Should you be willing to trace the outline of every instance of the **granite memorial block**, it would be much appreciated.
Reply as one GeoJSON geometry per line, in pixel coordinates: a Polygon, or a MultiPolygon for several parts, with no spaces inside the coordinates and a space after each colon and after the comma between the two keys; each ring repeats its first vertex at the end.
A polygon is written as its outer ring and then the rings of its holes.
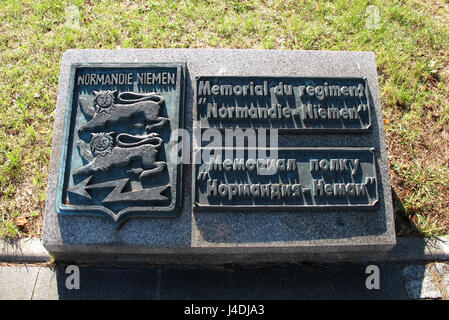
{"type": "Polygon", "coordinates": [[[44,245],[57,260],[104,262],[189,263],[233,263],[380,260],[396,245],[385,139],[374,53],[367,52],[329,52],[315,51],[143,49],[139,50],[70,50],[63,55],[56,113],[44,232],[44,245]]]}

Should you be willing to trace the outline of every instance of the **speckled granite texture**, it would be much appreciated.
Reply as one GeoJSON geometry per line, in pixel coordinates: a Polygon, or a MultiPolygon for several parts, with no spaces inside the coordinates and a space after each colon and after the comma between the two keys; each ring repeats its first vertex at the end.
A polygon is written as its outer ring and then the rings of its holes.
{"type": "Polygon", "coordinates": [[[50,168],[43,243],[47,250],[58,260],[73,261],[167,263],[238,263],[320,261],[353,261],[382,259],[396,243],[395,235],[388,162],[374,52],[290,51],[254,50],[172,49],[133,49],[129,50],[69,50],[63,55],[54,128],[52,153],[50,168]],[[367,77],[374,109],[372,130],[368,133],[344,134],[301,134],[293,136],[279,136],[279,146],[314,147],[375,147],[377,151],[377,164],[380,202],[377,210],[359,211],[336,211],[260,212],[256,213],[236,212],[209,213],[192,211],[191,196],[192,167],[184,164],[182,214],[175,218],[137,218],[129,220],[119,229],[102,217],[61,216],[56,213],[55,206],[55,193],[60,154],[64,110],[67,100],[70,64],[81,62],[187,62],[185,117],[184,127],[192,132],[193,87],[195,76],[205,75],[252,76],[345,77],[367,77]]]}

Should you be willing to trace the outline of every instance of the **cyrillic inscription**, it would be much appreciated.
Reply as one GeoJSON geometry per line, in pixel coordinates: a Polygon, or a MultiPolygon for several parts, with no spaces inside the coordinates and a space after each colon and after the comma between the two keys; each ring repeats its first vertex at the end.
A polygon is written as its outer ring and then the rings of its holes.
{"type": "MultiPolygon", "coordinates": [[[[276,158],[248,158],[249,153],[254,155],[255,149],[250,152],[245,149],[243,158],[237,158],[242,152],[233,151],[234,158],[229,158],[229,150],[215,151],[208,162],[196,164],[195,171],[195,188],[194,205],[199,208],[216,206],[225,207],[284,207],[306,208],[311,207],[373,207],[378,201],[378,184],[374,152],[368,148],[278,148],[276,158]]],[[[201,158],[201,150],[194,155],[201,158]]],[[[262,154],[266,157],[266,149],[262,154]]]]}

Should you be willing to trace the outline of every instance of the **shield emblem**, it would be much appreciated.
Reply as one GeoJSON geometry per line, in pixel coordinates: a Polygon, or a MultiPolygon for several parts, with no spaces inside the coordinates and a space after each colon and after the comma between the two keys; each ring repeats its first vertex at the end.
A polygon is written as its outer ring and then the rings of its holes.
{"type": "Polygon", "coordinates": [[[113,65],[109,64],[79,65],[72,66],[71,101],[67,102],[63,142],[58,181],[57,206],[59,214],[90,215],[100,215],[108,218],[118,226],[128,219],[134,217],[172,217],[178,214],[180,205],[182,165],[174,154],[176,139],[173,134],[183,126],[185,68],[184,64],[153,64],[113,65]]]}

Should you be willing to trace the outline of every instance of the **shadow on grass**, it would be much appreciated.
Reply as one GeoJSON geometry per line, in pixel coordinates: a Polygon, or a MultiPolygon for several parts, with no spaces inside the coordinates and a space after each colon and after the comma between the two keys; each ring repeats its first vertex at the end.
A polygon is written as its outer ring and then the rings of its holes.
{"type": "Polygon", "coordinates": [[[398,196],[393,187],[392,188],[393,209],[394,215],[396,236],[400,236],[409,237],[413,236],[416,237],[423,237],[425,236],[422,231],[419,230],[415,224],[411,220],[411,216],[414,216],[414,211],[408,208],[408,213],[399,197],[398,196]]]}

